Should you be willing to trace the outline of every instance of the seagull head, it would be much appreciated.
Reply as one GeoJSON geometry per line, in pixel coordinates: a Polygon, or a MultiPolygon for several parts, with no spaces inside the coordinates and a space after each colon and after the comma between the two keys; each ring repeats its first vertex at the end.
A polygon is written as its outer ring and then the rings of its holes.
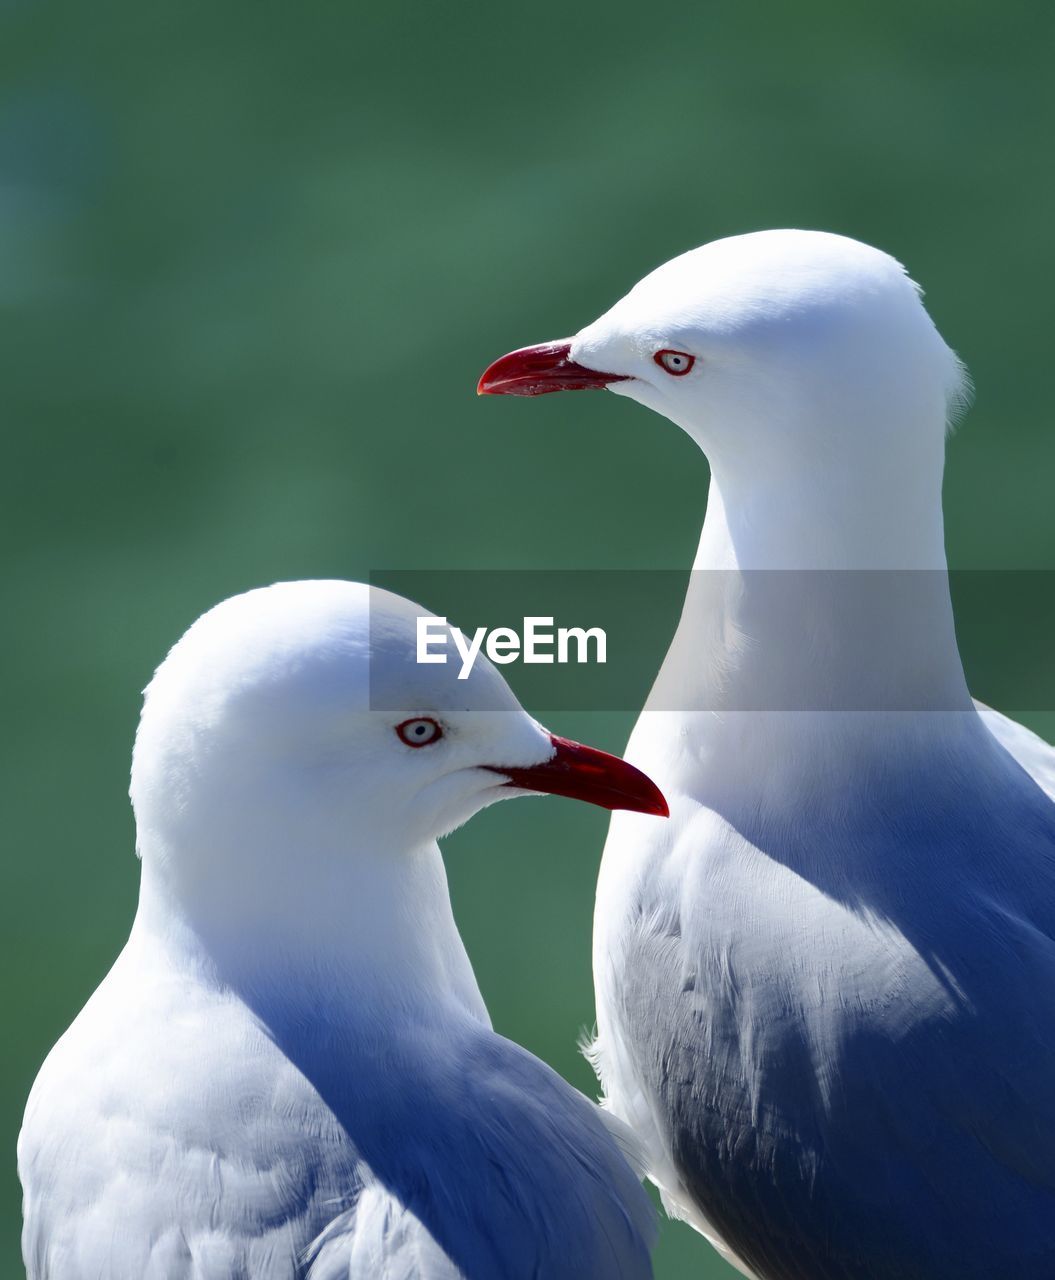
{"type": "Polygon", "coordinates": [[[686,429],[705,451],[715,471],[786,474],[788,469],[852,463],[896,445],[941,454],[948,411],[961,400],[965,384],[962,369],[921,305],[920,294],[899,263],[885,253],[848,238],[821,232],[787,230],[759,232],[716,241],[680,256],[654,270],[602,316],[568,339],[516,350],[494,362],[479,380],[479,393],[532,396],[555,390],[605,388],[646,405],[686,429]]]}
{"type": "Polygon", "coordinates": [[[281,583],[229,599],[202,616],[173,648],[147,689],[133,759],[131,790],[143,859],[190,866],[211,877],[225,860],[244,874],[248,866],[285,860],[307,877],[312,859],[342,858],[353,848],[384,856],[421,847],[449,832],[485,806],[518,793],[557,793],[607,807],[665,815],[664,797],[642,773],[618,758],[550,734],[521,707],[498,670],[481,656],[466,680],[458,679],[459,664],[421,664],[416,661],[416,620],[429,612],[389,592],[345,581],[281,583]]]}

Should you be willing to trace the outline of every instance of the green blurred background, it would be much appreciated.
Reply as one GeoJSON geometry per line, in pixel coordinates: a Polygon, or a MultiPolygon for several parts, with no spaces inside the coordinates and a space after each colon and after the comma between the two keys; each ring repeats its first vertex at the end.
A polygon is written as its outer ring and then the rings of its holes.
{"type": "MultiPolygon", "coordinates": [[[[946,511],[952,563],[987,568],[1052,566],[1051,289],[1055,265],[1052,61],[1055,9],[1035,3],[744,3],[436,4],[28,3],[0,2],[0,345],[3,447],[2,787],[6,836],[0,897],[3,982],[1,1276],[20,1275],[13,1148],[24,1098],[40,1060],[108,967],[131,922],[138,876],[125,785],[140,691],[168,647],[199,612],[226,595],[276,579],[419,567],[680,567],[690,563],[702,511],[706,464],[675,428],[616,396],[478,401],[473,384],[486,361],[511,347],[575,331],[660,260],[713,237],[777,224],[845,231],[894,252],[926,286],[933,315],[976,376],[978,403],[950,445],[946,511]]],[[[589,949],[592,888],[606,823],[601,812],[552,799],[491,809],[446,844],[455,909],[496,1024],[590,1091],[593,1081],[574,1044],[592,1014],[589,949]]],[[[656,1260],[661,1279],[731,1275],[687,1227],[667,1224],[656,1260]]],[[[619,750],[630,716],[563,713],[552,727],[619,750]]]]}

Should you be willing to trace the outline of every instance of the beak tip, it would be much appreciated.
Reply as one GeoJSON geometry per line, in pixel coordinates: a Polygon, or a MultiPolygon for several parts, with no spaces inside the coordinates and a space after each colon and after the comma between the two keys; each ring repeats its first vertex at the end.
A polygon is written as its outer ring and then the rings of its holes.
{"type": "MultiPolygon", "coordinates": [[[[644,815],[667,819],[670,815],[669,807],[665,797],[658,787],[651,783],[652,791],[638,803],[624,806],[630,811],[642,813],[644,815]]],[[[651,780],[646,775],[642,775],[650,784],[651,780]]]]}
{"type": "Polygon", "coordinates": [[[476,387],[476,392],[478,396],[502,394],[501,380],[494,377],[495,370],[504,357],[487,366],[479,378],[476,387]]]}
{"type": "Polygon", "coordinates": [[[669,805],[661,792],[657,790],[657,796],[656,807],[650,811],[653,816],[669,819],[670,815],[669,805]]]}
{"type": "Polygon", "coordinates": [[[611,811],[623,810],[659,817],[669,817],[669,807],[661,791],[643,772],[618,757],[551,734],[555,754],[547,761],[537,766],[514,768],[488,766],[492,771],[504,774],[510,786],[531,791],[561,795],[593,804],[611,811]]]}

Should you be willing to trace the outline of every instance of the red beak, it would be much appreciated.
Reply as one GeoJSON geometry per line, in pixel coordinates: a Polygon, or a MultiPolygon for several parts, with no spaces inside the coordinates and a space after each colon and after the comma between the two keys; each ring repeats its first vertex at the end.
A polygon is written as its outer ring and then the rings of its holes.
{"type": "Polygon", "coordinates": [[[519,349],[501,357],[486,369],[478,383],[478,394],[533,396],[563,390],[602,389],[614,382],[628,380],[628,376],[591,370],[569,359],[571,340],[565,340],[519,349]]]}
{"type": "Polygon", "coordinates": [[[523,768],[486,767],[508,778],[508,786],[529,791],[567,796],[611,810],[621,809],[664,817],[670,816],[664,795],[645,774],[617,756],[550,734],[556,753],[542,764],[523,768]]]}

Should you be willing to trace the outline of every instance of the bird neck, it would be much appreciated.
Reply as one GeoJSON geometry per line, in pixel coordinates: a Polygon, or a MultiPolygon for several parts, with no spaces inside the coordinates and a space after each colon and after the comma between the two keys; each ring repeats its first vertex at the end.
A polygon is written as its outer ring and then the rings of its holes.
{"type": "Polygon", "coordinates": [[[337,1024],[358,1017],[383,1017],[392,1006],[435,1012],[455,1004],[486,1022],[486,1010],[453,917],[444,867],[435,841],[398,853],[362,848],[278,850],[257,844],[251,861],[244,856],[244,847],[221,849],[222,834],[207,847],[178,851],[141,832],[142,879],[133,939],[170,965],[239,993],[267,1024],[318,1017],[337,1024]]]}
{"type": "Polygon", "coordinates": [[[751,770],[758,759],[785,755],[798,773],[841,778],[841,761],[872,749],[879,725],[887,745],[890,732],[926,737],[966,729],[965,713],[974,718],[956,644],[942,538],[940,460],[936,466],[834,471],[811,477],[713,471],[704,527],[680,623],[649,703],[654,709],[698,714],[691,737],[721,772],[751,770]]]}
{"type": "Polygon", "coordinates": [[[701,569],[780,570],[929,570],[946,573],[942,508],[944,429],[940,421],[908,422],[896,443],[888,440],[875,423],[859,422],[841,434],[832,428],[812,438],[793,416],[785,425],[788,439],[803,435],[811,442],[807,458],[794,451],[741,450],[712,460],[712,479],[696,566],[701,569]]]}

